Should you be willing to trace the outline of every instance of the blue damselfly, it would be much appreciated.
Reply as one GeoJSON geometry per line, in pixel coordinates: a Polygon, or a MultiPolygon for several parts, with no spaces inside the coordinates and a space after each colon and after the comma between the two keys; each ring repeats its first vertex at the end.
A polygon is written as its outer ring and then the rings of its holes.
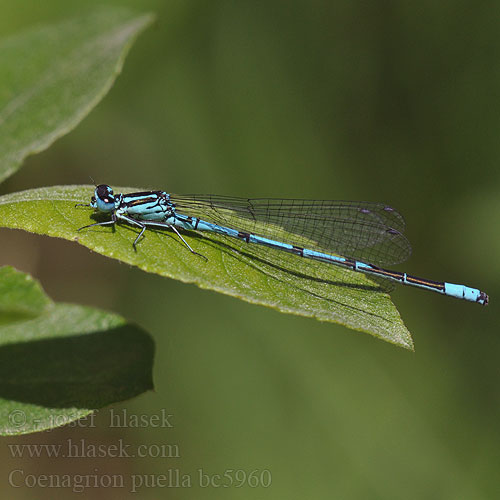
{"type": "Polygon", "coordinates": [[[237,239],[246,243],[270,248],[293,254],[298,258],[323,262],[392,282],[418,287],[461,299],[486,305],[488,301],[487,294],[477,289],[462,285],[419,278],[403,272],[388,270],[378,266],[400,263],[407,259],[411,252],[410,244],[404,235],[405,223],[403,217],[393,208],[379,203],[267,198],[251,199],[211,195],[176,195],[161,191],[152,191],[123,194],[114,194],[110,186],[102,184],[97,186],[89,204],[78,204],[93,208],[98,212],[110,215],[110,220],[84,226],[78,230],[96,226],[111,225],[122,221],[139,228],[140,232],[133,243],[134,248],[148,227],[158,227],[172,230],[192,253],[198,255],[182,236],[179,230],[203,231],[237,239]]]}

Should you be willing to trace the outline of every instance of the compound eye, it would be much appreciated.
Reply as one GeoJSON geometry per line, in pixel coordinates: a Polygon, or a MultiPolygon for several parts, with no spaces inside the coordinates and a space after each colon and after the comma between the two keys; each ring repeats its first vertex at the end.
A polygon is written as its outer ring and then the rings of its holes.
{"type": "Polygon", "coordinates": [[[114,203],[114,200],[113,191],[110,186],[106,185],[103,184],[96,187],[95,194],[96,192],[96,197],[105,203],[114,203]]]}
{"type": "Polygon", "coordinates": [[[94,197],[95,203],[95,207],[99,212],[109,213],[115,211],[115,199],[113,195],[113,190],[107,185],[100,185],[96,187],[94,197]]]}

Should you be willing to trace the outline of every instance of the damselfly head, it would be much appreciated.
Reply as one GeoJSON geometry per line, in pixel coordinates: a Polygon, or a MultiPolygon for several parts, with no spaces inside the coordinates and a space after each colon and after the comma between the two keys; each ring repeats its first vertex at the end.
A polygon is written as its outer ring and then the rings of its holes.
{"type": "Polygon", "coordinates": [[[115,208],[115,199],[112,188],[107,185],[102,184],[97,186],[95,190],[95,195],[91,199],[90,206],[96,209],[101,212],[112,212],[115,208]]]}

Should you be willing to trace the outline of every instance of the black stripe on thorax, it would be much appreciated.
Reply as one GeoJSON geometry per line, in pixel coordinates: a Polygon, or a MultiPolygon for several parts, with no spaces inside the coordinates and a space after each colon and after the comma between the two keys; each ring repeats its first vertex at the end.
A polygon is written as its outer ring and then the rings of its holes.
{"type": "Polygon", "coordinates": [[[146,197],[150,196],[161,197],[165,196],[163,191],[145,191],[143,192],[136,192],[122,195],[125,197],[135,198],[136,197],[146,197]]]}
{"type": "Polygon", "coordinates": [[[129,201],[130,200],[124,200],[124,204],[128,207],[132,207],[137,205],[141,205],[147,203],[159,202],[159,198],[155,196],[151,196],[149,197],[145,197],[133,199],[129,201]]]}

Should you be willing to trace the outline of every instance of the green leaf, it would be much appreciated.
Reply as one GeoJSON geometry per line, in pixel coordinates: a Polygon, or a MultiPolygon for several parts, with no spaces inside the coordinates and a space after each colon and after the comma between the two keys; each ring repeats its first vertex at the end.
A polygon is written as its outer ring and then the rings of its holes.
{"type": "Polygon", "coordinates": [[[2,132],[0,139],[0,182],[17,170],[26,156],[44,150],[56,140],[74,128],[107,93],[121,69],[124,59],[136,36],[153,21],[152,14],[138,15],[123,8],[100,8],[90,14],[57,24],[39,27],[0,41],[0,125],[2,132]]]}
{"type": "Polygon", "coordinates": [[[52,305],[52,301],[45,294],[37,281],[28,275],[17,271],[11,267],[6,266],[0,268],[0,326],[11,322],[29,319],[33,318],[43,313],[46,309],[52,305]]]}
{"type": "MultiPolygon", "coordinates": [[[[185,232],[184,237],[193,249],[206,257],[208,261],[190,253],[171,231],[149,229],[134,251],[132,243],[137,235],[137,229],[124,224],[92,228],[77,232],[78,228],[95,222],[92,209],[82,207],[74,207],[75,203],[87,203],[94,190],[93,186],[57,186],[26,191],[0,197],[0,225],[75,241],[101,254],[131,264],[149,272],[195,284],[202,288],[214,290],[254,303],[269,306],[281,311],[337,323],[371,334],[379,338],[409,349],[413,349],[412,339],[391,299],[376,282],[359,273],[349,272],[346,282],[345,270],[324,263],[308,261],[266,247],[266,259],[247,254],[255,245],[204,233],[185,232]]],[[[132,188],[116,188],[115,192],[138,191],[132,188]]]]}
{"type": "Polygon", "coordinates": [[[6,310],[19,311],[16,300],[24,300],[23,310],[37,311],[38,315],[28,319],[12,318],[0,325],[0,435],[10,435],[31,433],[64,425],[88,415],[98,408],[130,398],[152,388],[152,368],[154,349],[153,341],[148,334],[136,326],[129,324],[119,316],[95,309],[74,305],[53,303],[32,278],[9,267],[0,268],[0,290],[7,293],[11,300],[2,301],[2,307],[6,310]]]}

